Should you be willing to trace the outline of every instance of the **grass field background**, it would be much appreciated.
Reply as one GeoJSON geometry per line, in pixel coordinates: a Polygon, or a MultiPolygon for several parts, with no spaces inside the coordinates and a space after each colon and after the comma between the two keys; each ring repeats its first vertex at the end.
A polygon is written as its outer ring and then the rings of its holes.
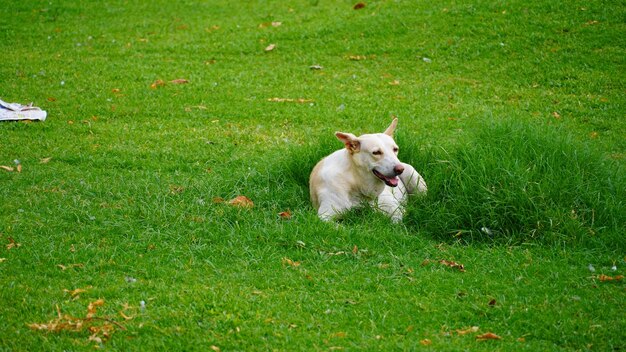
{"type": "Polygon", "coordinates": [[[260,350],[413,350],[454,351],[625,350],[624,334],[626,243],[626,83],[626,4],[622,1],[473,1],[371,1],[359,10],[349,1],[214,1],[110,1],[106,2],[8,1],[9,15],[0,17],[0,99],[11,102],[33,103],[49,113],[45,123],[0,123],[0,164],[14,169],[0,172],[0,350],[260,350]],[[426,199],[412,199],[402,226],[369,209],[354,210],[337,225],[319,222],[308,198],[308,176],[316,161],[342,146],[333,135],[336,130],[358,134],[383,131],[396,115],[401,159],[414,165],[430,186],[426,199]],[[252,208],[232,207],[227,201],[243,194],[255,203],[252,208]],[[501,339],[479,339],[490,331],[501,339]]]}

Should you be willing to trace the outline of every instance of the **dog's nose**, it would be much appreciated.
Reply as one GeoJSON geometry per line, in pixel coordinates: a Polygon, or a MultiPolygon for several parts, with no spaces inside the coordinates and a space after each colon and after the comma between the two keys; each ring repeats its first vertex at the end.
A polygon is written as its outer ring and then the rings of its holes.
{"type": "Polygon", "coordinates": [[[395,166],[394,169],[395,174],[398,175],[402,174],[404,170],[405,169],[403,165],[399,164],[395,166]]]}

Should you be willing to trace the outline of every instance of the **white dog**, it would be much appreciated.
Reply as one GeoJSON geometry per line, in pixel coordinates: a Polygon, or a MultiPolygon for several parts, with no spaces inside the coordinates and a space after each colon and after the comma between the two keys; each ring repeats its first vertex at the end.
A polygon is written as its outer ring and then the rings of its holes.
{"type": "Polygon", "coordinates": [[[397,119],[394,119],[384,133],[370,134],[365,134],[358,137],[350,133],[335,132],[336,137],[345,144],[345,148],[334,152],[320,161],[314,168],[310,177],[310,192],[312,203],[318,211],[318,216],[325,221],[331,220],[340,214],[367,201],[381,211],[389,215],[393,222],[400,222],[403,216],[405,203],[409,194],[424,194],[428,191],[424,180],[411,165],[400,162],[397,155],[399,149],[393,138],[393,134],[397,125],[397,119]]]}

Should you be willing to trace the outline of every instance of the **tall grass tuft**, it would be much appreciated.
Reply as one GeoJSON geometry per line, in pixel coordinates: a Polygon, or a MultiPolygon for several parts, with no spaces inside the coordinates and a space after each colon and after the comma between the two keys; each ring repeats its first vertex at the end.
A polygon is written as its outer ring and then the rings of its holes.
{"type": "Polygon", "coordinates": [[[448,149],[434,148],[425,153],[419,151],[410,142],[403,146],[414,151],[410,157],[429,183],[429,197],[413,202],[406,220],[409,224],[438,238],[505,242],[546,241],[570,242],[590,238],[612,241],[616,246],[625,246],[622,237],[626,223],[626,179],[619,165],[606,159],[591,147],[554,128],[518,122],[506,121],[488,126],[448,149]]]}

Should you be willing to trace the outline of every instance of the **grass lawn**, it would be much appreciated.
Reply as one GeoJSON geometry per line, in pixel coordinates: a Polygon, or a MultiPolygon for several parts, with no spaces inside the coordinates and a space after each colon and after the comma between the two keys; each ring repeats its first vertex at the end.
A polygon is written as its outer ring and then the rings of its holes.
{"type": "Polygon", "coordinates": [[[626,175],[626,2],[616,1],[368,1],[358,10],[353,1],[306,0],[302,1],[7,1],[0,22],[0,98],[8,102],[33,103],[49,113],[45,123],[0,122],[0,183],[0,351],[66,350],[331,351],[337,350],[528,351],[624,351],[626,345],[626,175]],[[342,146],[333,136],[336,130],[358,134],[382,131],[396,115],[399,120],[397,136],[401,159],[414,165],[430,185],[427,198],[411,200],[404,223],[395,225],[367,207],[350,212],[337,224],[321,223],[308,199],[308,175],[317,160],[342,146]],[[241,194],[253,201],[253,207],[234,206],[227,202],[241,194]]]}

